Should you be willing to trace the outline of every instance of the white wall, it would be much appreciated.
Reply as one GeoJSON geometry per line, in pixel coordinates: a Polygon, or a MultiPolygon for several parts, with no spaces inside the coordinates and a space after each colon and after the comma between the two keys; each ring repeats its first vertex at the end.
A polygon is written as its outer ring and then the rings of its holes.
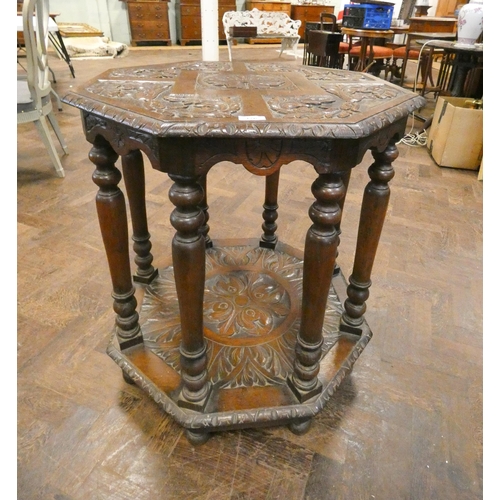
{"type": "Polygon", "coordinates": [[[60,14],[57,18],[57,22],[78,23],[82,23],[87,24],[102,31],[104,35],[115,41],[128,44],[130,43],[130,34],[128,22],[128,17],[125,3],[118,0],[49,0],[50,12],[60,14]]]}
{"type": "MultiPolygon", "coordinates": [[[[130,33],[127,10],[125,2],[117,0],[49,0],[50,12],[59,13],[57,20],[63,22],[84,23],[100,30],[113,41],[130,44],[130,33]]],[[[175,5],[179,0],[172,0],[168,4],[172,44],[176,44],[177,38],[176,32],[175,5]]],[[[335,6],[334,12],[338,15],[350,1],[338,0],[318,0],[318,3],[335,6]]],[[[394,17],[398,17],[401,6],[402,0],[392,0],[394,4],[394,17]]],[[[434,15],[438,0],[429,0],[432,7],[428,13],[429,17],[434,15]]],[[[243,9],[245,0],[236,0],[237,10],[243,9]]],[[[292,3],[298,3],[298,0],[292,0],[292,3]]]]}

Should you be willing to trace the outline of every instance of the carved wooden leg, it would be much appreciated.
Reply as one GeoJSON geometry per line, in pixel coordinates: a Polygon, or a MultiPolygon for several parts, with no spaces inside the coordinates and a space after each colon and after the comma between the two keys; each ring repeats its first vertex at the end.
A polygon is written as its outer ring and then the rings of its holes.
{"type": "Polygon", "coordinates": [[[139,150],[135,150],[126,155],[122,156],[122,163],[123,173],[131,214],[133,233],[132,239],[134,242],[133,248],[136,254],[134,261],[137,266],[136,275],[133,276],[134,281],[142,283],[151,283],[158,274],[158,270],[152,266],[153,256],[150,251],[152,247],[148,230],[145,197],[145,187],[144,166],[142,154],[139,150]]]}
{"type": "Polygon", "coordinates": [[[278,240],[276,235],[277,225],[275,222],[278,217],[278,207],[277,200],[278,196],[279,178],[280,171],[279,169],[265,178],[266,179],[265,202],[263,206],[264,210],[262,215],[264,220],[262,227],[264,232],[261,238],[260,247],[275,249],[278,240]]]}
{"type": "MultiPolygon", "coordinates": [[[[350,169],[340,173],[346,192],[347,192],[350,180],[352,170],[350,169]]],[[[339,207],[341,211],[341,218],[343,213],[344,208],[345,196],[339,201],[339,207]]],[[[336,227],[339,236],[339,240],[338,244],[339,246],[341,242],[340,238],[341,234],[341,221],[340,219],[336,227]]],[[[336,276],[340,273],[341,269],[337,262],[335,264],[333,275],[336,276]]],[[[337,249],[336,259],[339,253],[337,249]]]]}
{"type": "Polygon", "coordinates": [[[307,418],[309,419],[304,419],[294,422],[288,423],[288,427],[294,434],[298,435],[302,435],[308,432],[310,428],[312,423],[312,418],[307,418]]]}
{"type": "Polygon", "coordinates": [[[194,446],[203,444],[207,442],[210,437],[210,433],[202,430],[184,429],[184,433],[189,442],[194,446]]]}
{"type": "Polygon", "coordinates": [[[301,402],[308,400],[321,392],[322,387],[317,377],[323,339],[322,331],[327,300],[334,268],[338,241],[338,234],[336,228],[340,221],[341,213],[339,205],[346,191],[340,174],[322,174],[312,183],[312,192],[316,200],[308,211],[313,224],[309,229],[306,238],[304,256],[303,287],[301,322],[296,348],[296,357],[293,374],[288,380],[289,386],[301,402]]]}
{"type": "Polygon", "coordinates": [[[200,204],[200,208],[204,214],[204,223],[200,230],[205,239],[205,248],[213,248],[213,243],[209,235],[209,230],[210,228],[208,224],[209,218],[209,213],[208,211],[209,207],[207,201],[207,182],[206,175],[200,176],[199,183],[202,188],[204,193],[202,202],[200,204]]]}
{"type": "Polygon", "coordinates": [[[137,302],[134,294],[135,290],[132,283],[128,245],[128,237],[127,220],[124,195],[118,186],[122,175],[114,165],[118,157],[107,141],[98,136],[90,152],[89,157],[96,167],[93,176],[93,181],[99,188],[96,198],[97,213],[108,261],[113,288],[114,310],[116,314],[116,329],[119,345],[122,350],[143,342],[142,334],[138,323],[139,317],[136,311],[137,302]]]}
{"type": "Polygon", "coordinates": [[[341,330],[353,333],[362,333],[359,328],[362,323],[371,284],[371,273],[390,197],[389,181],[393,178],[394,174],[392,163],[398,156],[398,150],[393,142],[381,154],[373,149],[372,154],[375,161],[369,168],[368,172],[371,180],[365,188],[361,210],[353,272],[349,279],[347,290],[348,297],[344,305],[344,312],[342,318],[341,330]]]}
{"type": "Polygon", "coordinates": [[[199,207],[203,199],[203,191],[196,178],[183,178],[171,174],[174,183],[169,192],[169,197],[175,208],[171,215],[171,222],[176,231],[172,243],[172,255],[175,280],[180,312],[182,339],[180,350],[183,386],[178,402],[179,406],[185,407],[198,411],[203,411],[210,391],[210,386],[207,380],[207,368],[206,346],[203,333],[203,303],[205,280],[205,239],[200,230],[205,221],[205,215],[199,207]]]}

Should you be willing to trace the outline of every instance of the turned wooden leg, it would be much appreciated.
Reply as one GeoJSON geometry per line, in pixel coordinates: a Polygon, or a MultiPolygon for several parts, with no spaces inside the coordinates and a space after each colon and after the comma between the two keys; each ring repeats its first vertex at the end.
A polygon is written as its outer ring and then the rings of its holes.
{"type": "Polygon", "coordinates": [[[144,166],[142,154],[138,149],[122,156],[122,162],[123,174],[130,208],[133,232],[132,239],[134,243],[133,248],[136,254],[134,261],[137,266],[136,275],[133,276],[134,281],[147,284],[152,282],[154,278],[158,275],[158,270],[152,266],[153,256],[150,251],[152,247],[148,230],[145,196],[145,185],[144,166]]]}
{"type": "Polygon", "coordinates": [[[143,342],[142,334],[138,323],[139,317],[136,311],[137,302],[134,294],[135,290],[132,283],[128,245],[128,235],[126,209],[124,196],[118,185],[121,179],[121,174],[115,166],[118,156],[111,147],[108,142],[98,136],[89,154],[89,158],[96,167],[92,177],[94,182],[99,188],[96,198],[96,204],[98,217],[109,266],[113,288],[114,310],[117,314],[115,323],[118,341],[122,350],[143,342]]]}
{"type": "Polygon", "coordinates": [[[205,239],[205,248],[213,248],[213,243],[209,235],[209,230],[210,228],[208,224],[209,218],[209,213],[208,211],[209,207],[207,201],[207,179],[205,174],[199,178],[199,183],[203,190],[203,198],[200,204],[200,208],[204,214],[204,223],[200,230],[205,239]]]}
{"type": "Polygon", "coordinates": [[[277,200],[278,196],[279,178],[280,170],[278,170],[266,177],[265,197],[265,201],[263,206],[264,210],[262,216],[264,220],[262,227],[264,232],[261,238],[260,247],[275,249],[278,239],[276,235],[277,225],[275,222],[278,217],[278,205],[277,200]]]}
{"type": "Polygon", "coordinates": [[[316,200],[308,211],[313,224],[308,231],[305,244],[303,272],[303,291],[301,321],[296,347],[296,357],[293,374],[288,380],[288,384],[301,403],[322,392],[322,387],[317,377],[323,339],[322,331],[327,300],[334,268],[337,248],[339,238],[336,228],[340,221],[341,215],[339,204],[344,197],[346,192],[341,175],[337,174],[322,174],[312,183],[312,192],[316,200]]]}
{"type": "Polygon", "coordinates": [[[200,445],[206,443],[210,437],[210,433],[205,431],[196,429],[197,430],[191,429],[184,429],[184,433],[189,442],[194,446],[200,445]]]}
{"type": "Polygon", "coordinates": [[[205,239],[200,230],[205,221],[205,215],[199,207],[203,199],[203,191],[196,178],[181,178],[180,176],[170,175],[174,183],[169,192],[169,197],[175,208],[171,215],[171,222],[176,231],[172,243],[172,254],[174,274],[179,305],[182,340],[180,349],[183,386],[179,398],[178,405],[198,411],[203,411],[210,391],[210,386],[208,382],[206,347],[203,332],[203,303],[205,280],[205,239]]]}
{"type": "Polygon", "coordinates": [[[398,156],[398,150],[393,142],[383,152],[371,151],[375,162],[369,167],[368,172],[371,180],[365,188],[361,210],[356,249],[352,274],[349,279],[349,284],[347,288],[347,298],[344,305],[344,312],[342,318],[341,330],[361,334],[360,326],[363,321],[363,316],[366,310],[366,301],[369,295],[370,279],[373,265],[390,197],[389,181],[393,178],[394,174],[392,163],[398,156]]]}
{"type": "MultiPolygon", "coordinates": [[[[346,192],[347,192],[350,180],[352,170],[350,169],[340,173],[346,192]]],[[[341,237],[341,218],[336,226],[336,229],[338,233],[339,239],[338,246],[341,242],[340,235],[341,237]]],[[[341,212],[340,218],[343,214],[344,208],[345,196],[338,202],[341,212]]],[[[340,267],[336,261],[335,264],[333,274],[336,277],[341,271],[340,267]]],[[[337,249],[336,258],[337,258],[339,253],[337,249]]]]}

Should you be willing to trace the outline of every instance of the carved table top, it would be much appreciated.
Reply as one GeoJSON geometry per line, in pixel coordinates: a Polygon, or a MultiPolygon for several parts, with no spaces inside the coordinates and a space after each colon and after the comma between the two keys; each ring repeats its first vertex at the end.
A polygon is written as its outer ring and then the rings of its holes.
{"type": "Polygon", "coordinates": [[[89,113],[159,137],[174,137],[311,138],[358,139],[408,116],[410,112],[423,106],[426,101],[410,91],[370,75],[343,70],[258,62],[182,62],[176,63],[109,70],[65,96],[63,101],[89,113]]]}

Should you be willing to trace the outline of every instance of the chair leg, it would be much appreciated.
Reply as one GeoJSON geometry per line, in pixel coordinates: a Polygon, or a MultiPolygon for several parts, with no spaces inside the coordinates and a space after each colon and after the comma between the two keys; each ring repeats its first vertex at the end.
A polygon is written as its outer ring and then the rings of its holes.
{"type": "Polygon", "coordinates": [[[42,140],[48,152],[58,177],[64,177],[65,173],[63,168],[51,137],[50,132],[46,119],[42,116],[40,119],[34,122],[36,126],[42,140]]]}
{"type": "Polygon", "coordinates": [[[53,95],[56,100],[57,104],[57,107],[59,111],[62,111],[62,104],[59,96],[52,87],[51,92],[52,96],[53,95]]]}
{"type": "Polygon", "coordinates": [[[406,56],[403,60],[401,70],[400,82],[400,86],[404,87],[404,83],[406,70],[408,58],[406,56]]]}
{"type": "Polygon", "coordinates": [[[56,118],[53,112],[50,112],[47,116],[52,127],[54,131],[65,154],[69,154],[65,141],[59,126],[56,118]]]}

